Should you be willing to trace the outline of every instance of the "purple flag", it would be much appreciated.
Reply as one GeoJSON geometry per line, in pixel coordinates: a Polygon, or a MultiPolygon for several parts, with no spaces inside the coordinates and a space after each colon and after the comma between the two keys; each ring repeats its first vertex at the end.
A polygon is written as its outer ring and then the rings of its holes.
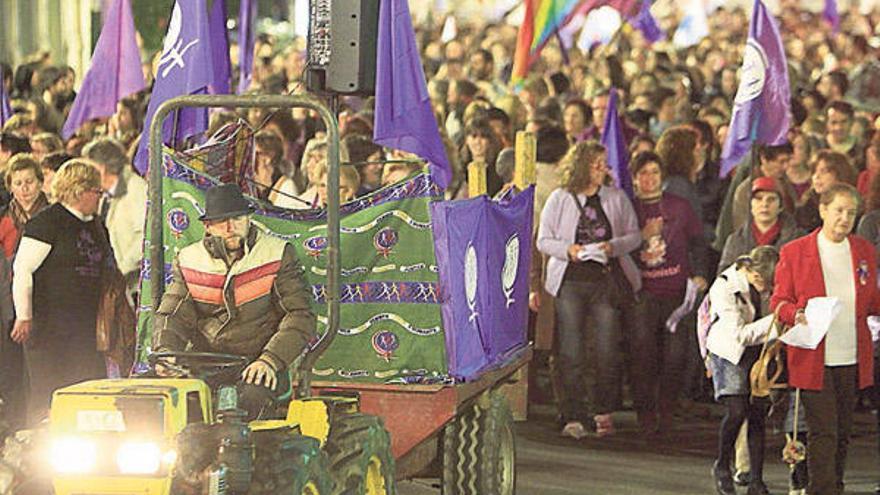
{"type": "Polygon", "coordinates": [[[839,32],[840,28],[840,19],[838,11],[837,4],[836,0],[825,0],[824,5],[823,13],[822,15],[824,20],[826,20],[832,27],[835,34],[839,32]]]}
{"type": "Polygon", "coordinates": [[[215,0],[210,14],[209,23],[209,29],[211,41],[211,47],[213,66],[213,82],[208,89],[209,94],[230,94],[231,74],[231,63],[229,57],[229,47],[226,27],[227,13],[226,4],[225,0],[215,0]]]}
{"type": "Polygon", "coordinates": [[[102,16],[101,21],[102,25],[106,24],[109,17],[110,10],[112,9],[112,6],[115,2],[115,0],[101,0],[101,12],[102,16]]]}
{"type": "Polygon", "coordinates": [[[440,201],[431,203],[432,226],[440,283],[443,288],[442,310],[447,352],[448,371],[453,376],[467,380],[479,376],[482,370],[505,361],[510,354],[526,345],[527,339],[524,330],[528,320],[528,275],[530,266],[534,193],[533,185],[507,202],[496,202],[485,196],[458,201],[440,201]]]}
{"type": "Polygon", "coordinates": [[[7,91],[5,85],[5,75],[1,66],[0,68],[0,130],[4,126],[7,120],[12,117],[13,113],[7,91]]]}
{"type": "Polygon", "coordinates": [[[666,34],[655,19],[650,10],[652,0],[642,0],[638,13],[634,17],[630,18],[631,25],[642,33],[646,41],[650,44],[652,44],[666,37],[666,34]]]}
{"type": "Polygon", "coordinates": [[[380,145],[413,153],[428,161],[434,180],[444,190],[451,180],[452,172],[428,95],[423,69],[415,39],[409,8],[406,0],[387,0],[380,3],[378,36],[377,40],[376,95],[373,140],[380,145]]]}
{"type": "Polygon", "coordinates": [[[102,28],[90,65],[61,133],[64,139],[69,139],[83,123],[93,119],[112,116],[116,111],[116,105],[121,99],[144,89],[145,85],[141,64],[140,52],[136,40],[136,32],[129,0],[115,0],[106,14],[106,21],[102,28]]]}
{"type": "Polygon", "coordinates": [[[238,93],[241,94],[247,91],[251,83],[254,59],[255,39],[255,23],[257,15],[257,4],[252,0],[241,0],[239,14],[239,37],[238,41],[239,47],[239,59],[240,75],[238,89],[238,93]]]}
{"type": "Polygon", "coordinates": [[[770,145],[784,144],[791,123],[790,110],[790,90],[786,58],[777,26],[761,0],[755,0],[742,66],[740,83],[734,102],[734,107],[729,130],[721,155],[720,176],[724,177],[746,156],[754,142],[770,145]]]}
{"type": "Polygon", "coordinates": [[[620,119],[618,115],[617,106],[618,97],[616,89],[612,88],[608,102],[601,142],[607,151],[607,162],[616,186],[626,192],[630,199],[634,198],[632,179],[629,169],[628,145],[622,132],[620,119]]]}
{"type": "MultiPolygon", "coordinates": [[[[149,158],[148,153],[149,131],[153,117],[160,104],[173,97],[189,94],[205,94],[213,79],[213,70],[210,64],[205,62],[212,60],[208,22],[205,0],[175,1],[163,47],[144,125],[144,132],[134,162],[136,169],[143,174],[147,172],[149,158]]],[[[208,108],[186,108],[174,115],[170,115],[163,123],[163,139],[164,143],[181,142],[186,138],[206,130],[208,123],[208,108]],[[175,136],[175,119],[177,132],[175,136]]]]}

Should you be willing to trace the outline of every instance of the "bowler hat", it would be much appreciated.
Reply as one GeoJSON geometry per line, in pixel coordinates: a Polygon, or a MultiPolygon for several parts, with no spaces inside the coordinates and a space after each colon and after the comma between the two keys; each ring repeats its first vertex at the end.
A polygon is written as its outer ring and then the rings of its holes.
{"type": "Polygon", "coordinates": [[[245,215],[252,212],[252,208],[250,204],[244,197],[238,185],[234,184],[224,184],[222,185],[214,186],[207,190],[205,196],[206,206],[204,214],[199,218],[202,220],[216,220],[223,219],[245,215]]]}

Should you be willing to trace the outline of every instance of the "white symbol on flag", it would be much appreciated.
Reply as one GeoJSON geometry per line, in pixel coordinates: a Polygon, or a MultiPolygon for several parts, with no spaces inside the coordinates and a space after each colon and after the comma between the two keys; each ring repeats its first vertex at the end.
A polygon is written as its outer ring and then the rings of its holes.
{"type": "Polygon", "coordinates": [[[464,277],[466,298],[469,309],[471,313],[468,321],[473,322],[478,315],[476,308],[476,294],[478,281],[477,258],[477,254],[473,245],[469,243],[466,249],[465,256],[464,277]]]}
{"type": "Polygon", "coordinates": [[[179,3],[175,2],[173,12],[170,21],[168,31],[165,38],[162,55],[158,64],[160,68],[167,64],[161,74],[161,78],[166,78],[174,67],[185,68],[185,64],[183,57],[190,48],[199,42],[199,39],[195,39],[183,46],[184,41],[181,37],[182,21],[182,15],[179,3]]]}
{"type": "Polygon", "coordinates": [[[515,288],[515,284],[518,272],[518,267],[520,246],[518,234],[514,233],[507,241],[505,249],[505,259],[502,271],[502,287],[506,301],[506,307],[509,308],[515,301],[512,296],[515,288]]]}

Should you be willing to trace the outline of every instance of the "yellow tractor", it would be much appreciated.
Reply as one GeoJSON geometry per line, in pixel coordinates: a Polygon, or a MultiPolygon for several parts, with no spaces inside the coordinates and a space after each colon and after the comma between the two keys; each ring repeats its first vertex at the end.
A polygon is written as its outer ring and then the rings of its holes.
{"type": "Polygon", "coordinates": [[[48,468],[15,488],[15,494],[98,495],[140,494],[144,495],[269,494],[306,495],[382,495],[394,493],[394,465],[389,436],[379,417],[360,414],[355,397],[319,397],[278,401],[276,409],[263,415],[277,419],[245,421],[245,411],[238,408],[235,383],[247,361],[239,356],[210,353],[182,352],[153,354],[150,363],[172,371],[180,377],[93,380],[61,389],[54,393],[48,429],[33,442],[34,459],[48,460],[48,468]]]}

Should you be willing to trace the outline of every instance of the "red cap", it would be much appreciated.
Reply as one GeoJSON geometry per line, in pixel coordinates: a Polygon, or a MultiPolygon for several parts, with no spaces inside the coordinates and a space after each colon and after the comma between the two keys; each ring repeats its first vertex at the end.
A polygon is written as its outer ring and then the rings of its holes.
{"type": "Polygon", "coordinates": [[[756,192],[762,191],[769,191],[777,193],[781,196],[781,193],[778,187],[777,182],[774,178],[766,176],[755,178],[752,182],[751,193],[753,197],[756,192]]]}

